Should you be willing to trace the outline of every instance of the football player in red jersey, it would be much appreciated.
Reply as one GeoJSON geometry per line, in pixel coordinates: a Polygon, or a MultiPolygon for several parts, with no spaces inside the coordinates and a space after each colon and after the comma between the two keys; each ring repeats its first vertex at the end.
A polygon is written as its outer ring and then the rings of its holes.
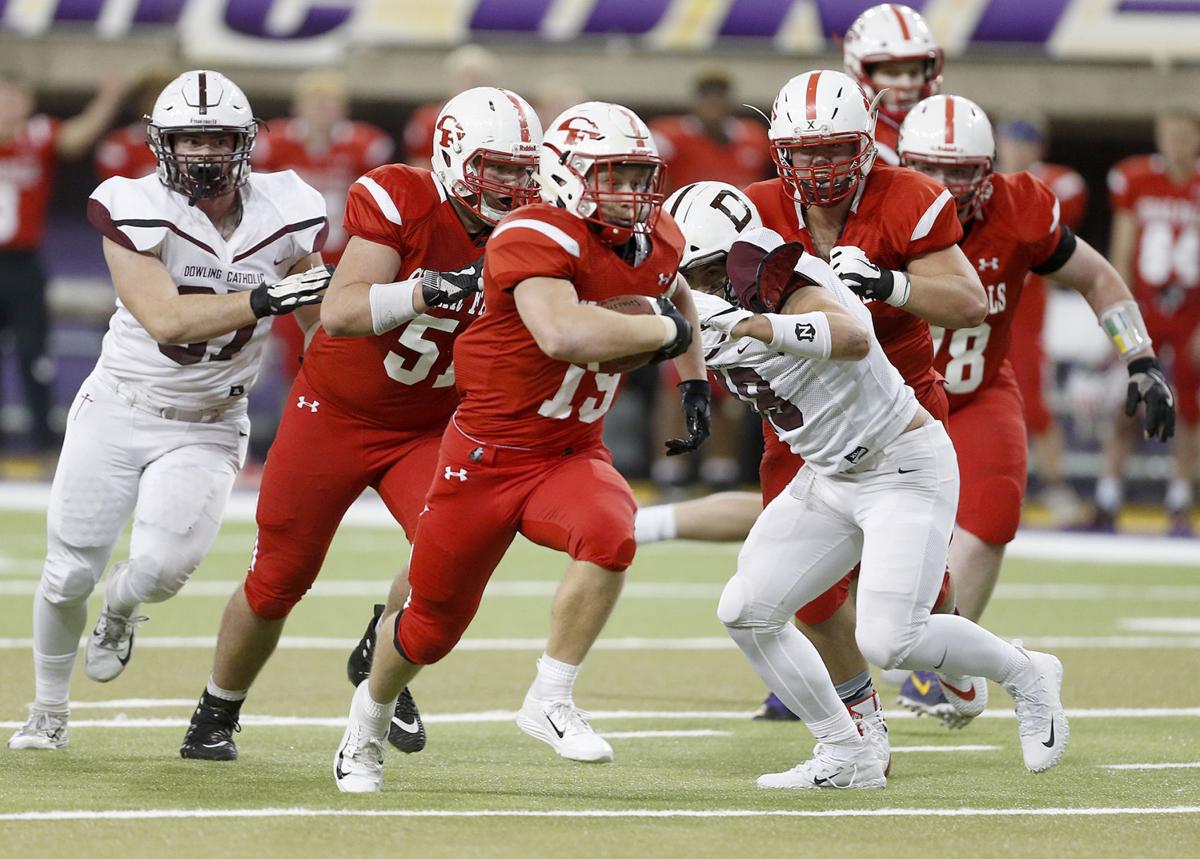
{"type": "MultiPolygon", "coordinates": [[[[1145,434],[1166,441],[1174,424],[1173,398],[1161,372],[1148,334],[1129,289],[1115,269],[1062,222],[1058,199],[1047,185],[1028,172],[1009,175],[993,173],[994,140],[989,120],[979,107],[963,97],[940,95],[921,102],[903,123],[899,144],[902,163],[943,183],[952,191],[965,234],[960,246],[979,272],[988,295],[988,318],[976,327],[937,330],[935,367],[944,375],[950,400],[949,430],[958,458],[961,488],[949,565],[954,577],[958,611],[971,620],[979,621],[998,578],[1006,544],[1016,535],[1024,493],[1027,446],[1020,394],[1008,357],[1016,310],[1029,272],[1051,277],[1085,297],[1130,370],[1129,404],[1145,403],[1145,434]]],[[[919,711],[937,713],[938,693],[932,672],[916,672],[901,689],[901,702],[919,711]]],[[[951,705],[959,703],[953,680],[940,683],[951,705]]]]}
{"type": "Polygon", "coordinates": [[[857,80],[871,99],[881,92],[883,100],[875,132],[876,147],[879,159],[889,164],[898,164],[897,145],[900,125],[915,103],[941,91],[944,54],[921,15],[907,5],[893,3],[885,3],[867,9],[850,26],[843,40],[843,63],[846,73],[857,80]]]}
{"type": "Polygon", "coordinates": [[[543,141],[539,167],[543,203],[511,214],[499,224],[486,252],[484,275],[487,312],[455,345],[455,366],[462,403],[447,428],[411,557],[410,596],[404,611],[385,617],[380,629],[394,630],[393,647],[377,646],[368,680],[359,686],[351,704],[347,728],[332,763],[336,785],[344,792],[378,792],[382,783],[383,744],[395,697],[423,666],[439,661],[454,647],[475,614],[489,577],[516,535],[570,554],[571,562],[555,599],[547,648],[516,722],[523,731],[551,745],[563,757],[588,762],[611,761],[612,748],[593,731],[573,702],[573,687],[580,665],[615,604],[634,551],[634,499],[601,440],[602,421],[614,398],[621,376],[604,370],[604,361],[646,353],[679,358],[690,438],[672,442],[679,450],[694,449],[706,438],[709,392],[698,338],[691,339],[697,316],[686,285],[676,278],[684,240],[672,219],[661,210],[663,166],[646,125],[626,107],[592,101],[570,108],[552,121],[543,141]],[[594,303],[629,293],[651,298],[661,314],[623,316],[594,303]]]}
{"type": "MultiPolygon", "coordinates": [[[[344,512],[368,486],[374,487],[412,540],[438,455],[440,436],[458,403],[451,349],[455,339],[484,312],[479,282],[483,247],[500,217],[537,196],[533,178],[542,128],[530,105],[513,92],[484,86],[464,92],[445,104],[434,143],[437,160],[435,172],[394,164],[372,170],[351,185],[344,224],[351,238],[328,294],[329,305],[294,383],[262,477],[257,513],[258,533],[245,585],[233,594],[224,613],[211,676],[181,747],[183,757],[231,761],[238,754],[232,737],[242,700],[274,648],[289,612],[314,582],[344,512]]],[[[424,746],[424,733],[410,695],[398,704],[395,743],[407,752],[424,746]]]]}
{"type": "MultiPolygon", "coordinates": [[[[1179,435],[1173,446],[1174,468],[1166,499],[1173,535],[1191,535],[1190,515],[1198,454],[1198,422],[1200,418],[1200,178],[1200,117],[1195,112],[1173,111],[1158,115],[1155,127],[1157,154],[1131,157],[1117,164],[1110,172],[1108,182],[1114,212],[1110,255],[1116,268],[1130,285],[1145,317],[1148,332],[1160,345],[1169,344],[1171,352],[1170,370],[1179,398],[1179,435]]],[[[1091,527],[1099,530],[1114,531],[1115,518],[1123,500],[1121,473],[1134,442],[1129,423],[1119,420],[1104,450],[1104,469],[1096,490],[1096,515],[1091,527]]]]}
{"type": "Polygon", "coordinates": [[[0,73],[0,283],[0,333],[11,330],[15,343],[21,381],[32,417],[32,441],[39,452],[49,453],[56,445],[49,423],[54,366],[47,350],[49,321],[45,297],[45,278],[37,252],[42,240],[58,158],[81,158],[113,120],[127,86],[118,76],[102,78],[97,93],[81,113],[65,121],[35,113],[34,95],[28,84],[18,76],[0,73]]]}
{"type": "MultiPolygon", "coordinates": [[[[1063,474],[1064,441],[1062,432],[1045,399],[1045,356],[1042,341],[1048,297],[1048,281],[1032,272],[1026,280],[1011,328],[1013,343],[1008,356],[1023,399],[1026,428],[1029,435],[1032,472],[1041,480],[1041,498],[1056,521],[1063,523],[1078,520],[1079,501],[1063,474]]],[[[999,123],[996,129],[996,170],[1001,173],[1019,173],[1026,170],[1050,187],[1059,201],[1062,224],[1073,231],[1078,231],[1086,210],[1088,188],[1082,176],[1068,166],[1044,162],[1047,132],[1044,120],[1035,116],[1024,116],[999,123]]]]}

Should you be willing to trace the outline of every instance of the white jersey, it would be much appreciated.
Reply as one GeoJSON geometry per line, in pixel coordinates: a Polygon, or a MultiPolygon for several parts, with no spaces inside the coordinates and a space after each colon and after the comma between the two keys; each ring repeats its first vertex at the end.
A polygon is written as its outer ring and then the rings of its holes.
{"type": "MultiPolygon", "coordinates": [[[[140,179],[112,178],[99,185],[88,202],[88,219],[103,235],[127,248],[159,257],[182,294],[221,294],[250,290],[265,282],[277,282],[301,259],[320,249],[328,232],[324,198],[291,171],[269,174],[252,174],[242,189],[243,219],[227,242],[201,210],[188,205],[186,197],[165,187],[154,174],[140,179]]],[[[204,343],[159,345],[118,298],[97,365],[111,376],[134,387],[151,403],[188,409],[228,408],[241,402],[257,378],[270,327],[271,316],[204,343]]]]}
{"type": "MultiPolygon", "coordinates": [[[[836,474],[858,465],[899,437],[912,419],[918,406],[916,397],[887,358],[874,335],[870,313],[857,296],[844,286],[824,261],[806,254],[798,265],[801,272],[830,291],[831,297],[856,317],[872,334],[869,354],[860,361],[823,361],[780,354],[754,338],[731,339],[719,330],[703,328],[701,334],[707,365],[732,394],[750,404],[773,426],[779,438],[819,474],[836,474]]],[[[730,305],[723,298],[694,291],[692,295],[703,319],[730,305]]]]}

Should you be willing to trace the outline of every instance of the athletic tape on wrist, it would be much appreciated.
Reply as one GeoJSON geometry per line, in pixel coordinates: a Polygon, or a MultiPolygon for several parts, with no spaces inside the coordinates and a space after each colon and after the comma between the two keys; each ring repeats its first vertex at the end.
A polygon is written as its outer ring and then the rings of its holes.
{"type": "Polygon", "coordinates": [[[832,344],[831,332],[828,317],[823,312],[811,312],[800,314],[762,314],[770,322],[772,329],[772,339],[768,345],[773,351],[796,356],[821,360],[828,360],[831,354],[832,344]]]}
{"type": "Polygon", "coordinates": [[[902,271],[893,270],[893,290],[885,302],[896,307],[902,307],[909,301],[911,289],[908,275],[902,271]]]}
{"type": "Polygon", "coordinates": [[[1126,359],[1151,348],[1152,343],[1138,305],[1133,300],[1123,300],[1109,306],[1100,313],[1099,323],[1112,341],[1122,359],[1126,359]]]}
{"type": "Polygon", "coordinates": [[[404,281],[384,284],[372,284],[369,291],[369,303],[373,330],[376,335],[382,334],[407,322],[419,315],[414,304],[414,289],[421,287],[421,276],[417,276],[404,281]]]}

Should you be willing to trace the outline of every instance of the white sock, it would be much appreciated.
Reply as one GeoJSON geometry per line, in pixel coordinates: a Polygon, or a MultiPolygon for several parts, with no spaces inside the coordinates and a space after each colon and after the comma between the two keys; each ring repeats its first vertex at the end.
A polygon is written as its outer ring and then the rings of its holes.
{"type": "Polygon", "coordinates": [[[1003,684],[1010,681],[1014,671],[1018,671],[1029,665],[1029,660],[1012,645],[980,626],[962,617],[943,614],[931,615],[922,636],[901,666],[907,669],[933,670],[951,676],[981,676],[1003,684]]]}
{"type": "Polygon", "coordinates": [[[1097,482],[1095,498],[1097,506],[1103,510],[1115,514],[1123,504],[1123,487],[1120,478],[1109,476],[1101,476],[1097,482]]]}
{"type": "Polygon", "coordinates": [[[55,604],[46,599],[40,585],[35,593],[33,614],[35,686],[35,706],[43,709],[63,711],[68,707],[70,680],[80,641],[87,622],[86,602],[71,604],[55,604]]]}
{"type": "Polygon", "coordinates": [[[558,701],[572,699],[574,683],[580,671],[580,666],[566,663],[552,658],[544,653],[537,662],[537,674],[529,692],[531,696],[540,700],[558,701]]]}
{"type": "Polygon", "coordinates": [[[1165,506],[1170,513],[1187,512],[1193,503],[1193,493],[1191,481],[1177,478],[1169,482],[1165,498],[1165,506]]]}
{"type": "Polygon", "coordinates": [[[374,701],[371,697],[369,691],[369,681],[364,680],[357,688],[352,701],[350,714],[351,718],[363,724],[370,735],[381,738],[387,734],[391,718],[395,708],[395,699],[382,703],[374,701]]]}
{"type": "Polygon", "coordinates": [[[677,520],[675,504],[665,504],[638,509],[635,518],[635,540],[638,545],[644,545],[657,542],[676,539],[677,531],[677,520]]]}
{"type": "Polygon", "coordinates": [[[249,690],[228,690],[218,686],[210,674],[206,689],[209,695],[230,702],[242,702],[247,696],[249,690]]]}
{"type": "Polygon", "coordinates": [[[820,742],[837,746],[858,747],[863,741],[846,707],[838,696],[827,669],[814,646],[794,625],[787,623],[777,631],[740,627],[728,627],[730,634],[761,678],[790,710],[801,718],[820,742]]]}

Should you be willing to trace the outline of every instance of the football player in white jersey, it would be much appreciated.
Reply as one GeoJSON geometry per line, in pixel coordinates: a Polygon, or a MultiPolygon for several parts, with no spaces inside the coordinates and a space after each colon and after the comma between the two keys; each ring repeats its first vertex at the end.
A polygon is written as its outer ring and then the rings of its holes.
{"type": "Polygon", "coordinates": [[[87,217],[99,232],[118,298],[98,363],[72,404],[48,511],[48,551],[33,610],[36,698],[28,721],[8,742],[12,749],[58,749],[66,745],[69,681],[86,618],[86,601],[99,581],[125,523],[134,516],[130,554],[108,574],[103,611],[88,643],[84,669],[91,679],[103,682],[118,676],[131,656],[138,605],[167,599],[179,591],[205,555],[216,534],[236,474],[243,462],[249,430],[245,399],[257,376],[272,316],[298,311],[301,323],[314,323],[329,276],[319,254],[327,229],[323,198],[291,172],[252,176],[249,159],[258,127],[247,98],[231,80],[214,71],[185,72],[163,90],[148,121],[148,142],[157,158],[157,174],[140,179],[111,178],[92,192],[87,217]]]}
{"type": "Polygon", "coordinates": [[[806,463],[786,491],[769,504],[755,524],[739,556],[737,571],[722,593],[717,615],[761,677],[819,740],[812,758],[785,772],[761,776],[757,784],[765,788],[878,788],[886,785],[885,765],[841,702],[815,647],[789,622],[797,609],[833,585],[861,558],[856,642],[867,659],[886,668],[919,664],[938,665],[957,676],[978,675],[993,679],[1013,695],[1026,768],[1041,772],[1060,761],[1069,732],[1060,697],[1062,666],[1055,657],[1014,647],[962,617],[929,614],[942,580],[957,502],[958,478],[955,454],[945,430],[921,406],[883,352],[873,332],[869,312],[825,263],[768,229],[746,230],[730,249],[725,265],[735,301],[696,292],[707,363],[731,392],[752,404],[806,463]]]}

